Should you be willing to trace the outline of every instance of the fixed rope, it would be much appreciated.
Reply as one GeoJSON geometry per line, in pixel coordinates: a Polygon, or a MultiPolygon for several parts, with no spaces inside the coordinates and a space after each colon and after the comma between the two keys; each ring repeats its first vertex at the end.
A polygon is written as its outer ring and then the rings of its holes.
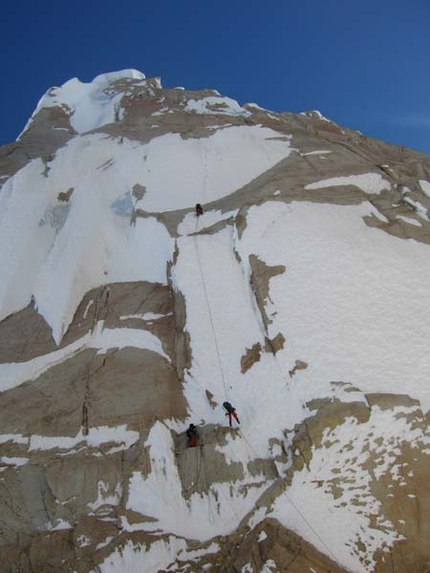
{"type": "MultiPolygon", "coordinates": [[[[223,369],[222,364],[218,342],[215,329],[213,316],[212,314],[206,282],[204,277],[202,261],[200,255],[197,239],[197,235],[195,234],[193,237],[197,258],[198,265],[205,298],[211,326],[211,328],[213,335],[216,352],[219,368],[224,389],[225,396],[228,400],[228,393],[227,386],[223,369]]],[[[196,234],[198,229],[198,219],[197,217],[196,225],[196,234]]]]}
{"type": "Polygon", "coordinates": [[[298,514],[303,520],[316,537],[321,543],[327,551],[330,556],[335,563],[339,564],[331,550],[320,536],[315,529],[310,523],[288,495],[284,489],[283,493],[286,497],[292,506],[298,514]]]}

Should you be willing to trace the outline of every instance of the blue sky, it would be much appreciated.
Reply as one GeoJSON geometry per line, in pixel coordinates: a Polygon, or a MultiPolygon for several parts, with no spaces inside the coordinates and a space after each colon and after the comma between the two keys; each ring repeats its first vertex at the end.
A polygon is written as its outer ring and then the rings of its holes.
{"type": "Polygon", "coordinates": [[[61,84],[74,76],[86,82],[101,73],[134,67],[149,76],[161,76],[164,87],[184,86],[191,89],[214,88],[242,103],[254,102],[270,110],[298,112],[315,109],[340,124],[386,141],[430,153],[430,2],[426,0],[271,0],[161,1],[104,1],[24,0],[20,2],[7,2],[2,8],[2,33],[0,38],[3,78],[0,94],[0,144],[13,141],[21,131],[43,93],[51,86],[61,84]]]}

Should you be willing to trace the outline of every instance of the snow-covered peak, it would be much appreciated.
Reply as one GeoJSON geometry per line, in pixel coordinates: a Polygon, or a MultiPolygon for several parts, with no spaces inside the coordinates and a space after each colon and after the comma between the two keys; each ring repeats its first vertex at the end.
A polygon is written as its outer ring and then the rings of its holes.
{"type": "Polygon", "coordinates": [[[124,79],[145,80],[146,78],[145,74],[137,70],[133,69],[126,69],[118,71],[101,74],[95,77],[91,83],[94,84],[103,84],[107,85],[113,82],[124,79]]]}
{"type": "Polygon", "coordinates": [[[352,135],[313,110],[300,115],[271,112],[255,104],[241,104],[212,90],[162,89],[158,80],[131,69],[97,76],[89,84],[74,78],[44,95],[21,143],[3,149],[0,178],[0,439],[0,506],[19,508],[3,518],[10,532],[6,568],[12,571],[35,554],[46,569],[97,570],[101,573],[216,570],[219,566],[244,573],[270,573],[295,560],[296,571],[371,573],[420,570],[429,561],[427,508],[430,441],[428,428],[430,320],[428,308],[430,276],[430,158],[352,135]],[[237,406],[240,424],[230,428],[222,407],[225,400],[237,406]],[[186,430],[191,421],[197,427],[198,447],[188,447],[186,430]],[[308,557],[296,555],[301,542],[308,557]],[[195,204],[204,206],[197,218],[195,204]]]}
{"type": "Polygon", "coordinates": [[[90,82],[83,82],[76,77],[69,80],[59,87],[51,87],[40,100],[32,116],[19,138],[30,126],[34,118],[43,108],[58,107],[62,108],[69,117],[71,125],[76,132],[84,133],[108,123],[114,121],[118,114],[120,102],[123,96],[127,92],[123,84],[120,91],[113,85],[121,80],[131,82],[134,86],[139,85],[140,80],[145,85],[146,77],[142,72],[132,69],[126,69],[120,71],[101,74],[97,76],[90,82]]]}

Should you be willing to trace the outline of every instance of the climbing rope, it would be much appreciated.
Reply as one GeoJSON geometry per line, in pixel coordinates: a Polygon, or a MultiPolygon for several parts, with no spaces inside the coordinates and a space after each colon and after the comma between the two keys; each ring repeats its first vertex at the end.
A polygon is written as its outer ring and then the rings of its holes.
{"type": "MultiPolygon", "coordinates": [[[[211,325],[217,357],[220,372],[226,398],[228,399],[228,392],[224,374],[218,342],[215,329],[214,323],[206,282],[204,277],[202,261],[200,255],[197,238],[197,234],[194,234],[193,239],[197,256],[198,266],[202,284],[208,312],[211,325]]],[[[195,233],[197,233],[198,229],[198,217],[197,217],[195,233]]]]}
{"type": "Polygon", "coordinates": [[[336,559],[336,558],[330,549],[314,528],[295,504],[284,489],[283,493],[286,497],[292,506],[298,514],[303,520],[316,537],[321,543],[327,551],[330,556],[334,562],[340,565],[336,559]]]}
{"type": "MultiPolygon", "coordinates": [[[[197,450],[195,451],[200,450],[200,454],[198,458],[197,466],[196,479],[188,488],[184,488],[183,491],[187,493],[188,493],[197,487],[199,482],[202,469],[203,445],[202,443],[200,446],[192,448],[192,449],[197,450]]],[[[196,451],[196,455],[198,455],[197,453],[196,451]]]]}
{"type": "Polygon", "coordinates": [[[203,460],[203,449],[201,446],[201,455],[202,477],[204,489],[207,489],[208,507],[208,520],[210,524],[214,524],[215,522],[215,515],[212,506],[211,499],[211,492],[210,488],[207,483],[203,460]]]}

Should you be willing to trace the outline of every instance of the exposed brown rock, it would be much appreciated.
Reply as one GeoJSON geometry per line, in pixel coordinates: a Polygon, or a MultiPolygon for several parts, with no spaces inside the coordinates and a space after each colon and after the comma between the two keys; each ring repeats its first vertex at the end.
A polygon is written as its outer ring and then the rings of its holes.
{"type": "Polygon", "coordinates": [[[0,420],[0,432],[4,434],[14,433],[25,434],[76,436],[81,427],[82,419],[82,406],[85,394],[85,387],[89,374],[89,368],[96,353],[95,349],[87,349],[49,369],[33,381],[25,383],[0,394],[0,406],[2,413],[0,420]]]}
{"type": "Polygon", "coordinates": [[[233,556],[229,556],[223,566],[218,570],[226,573],[232,571],[241,571],[247,565],[251,566],[253,571],[262,571],[264,565],[270,560],[274,561],[277,571],[287,571],[293,573],[303,573],[310,571],[317,573],[347,573],[346,569],[342,568],[327,556],[320,553],[298,535],[285,528],[275,519],[265,519],[252,531],[241,540],[237,546],[233,556]]]}
{"type": "Polygon", "coordinates": [[[397,406],[403,406],[407,408],[413,408],[420,409],[420,403],[418,400],[414,399],[407,395],[392,394],[380,393],[373,393],[371,394],[366,394],[366,398],[368,402],[370,407],[377,406],[383,409],[391,409],[397,406]]]}
{"type": "Polygon", "coordinates": [[[45,535],[41,534],[36,534],[32,539],[29,552],[30,560],[30,567],[25,571],[30,571],[36,573],[45,573],[48,571],[60,571],[70,566],[74,559],[74,546],[72,540],[71,530],[63,530],[49,533],[45,535]]]}
{"type": "Polygon", "coordinates": [[[90,400],[88,406],[88,414],[91,425],[98,426],[106,425],[113,426],[124,424],[137,427],[141,421],[170,418],[186,418],[186,402],[182,392],[182,386],[172,365],[159,355],[151,351],[132,348],[125,348],[117,351],[110,350],[102,364],[92,375],[90,381],[90,400]]]}
{"type": "Polygon", "coordinates": [[[25,362],[41,355],[55,351],[57,347],[53,338],[51,329],[44,319],[35,309],[33,302],[24,309],[9,316],[0,322],[0,334],[1,348],[0,363],[21,362],[25,362]]]}
{"type": "Polygon", "coordinates": [[[143,198],[146,191],[146,187],[139,184],[135,184],[133,187],[132,191],[133,195],[137,200],[141,200],[143,198]]]}
{"type": "Polygon", "coordinates": [[[74,190],[73,188],[69,188],[66,192],[60,192],[57,197],[60,202],[68,202],[74,190]]]}
{"type": "Polygon", "coordinates": [[[262,348],[260,343],[255,343],[250,349],[246,349],[245,354],[241,358],[241,370],[242,374],[246,373],[254,364],[260,360],[262,348]]]}
{"type": "Polygon", "coordinates": [[[306,369],[308,366],[309,365],[305,362],[300,360],[297,360],[296,359],[294,368],[291,370],[289,372],[290,377],[293,377],[296,373],[297,371],[306,369]]]}
{"type": "Polygon", "coordinates": [[[306,429],[309,434],[312,443],[317,446],[321,445],[321,441],[322,435],[325,429],[334,427],[339,425],[348,417],[353,416],[360,422],[364,422],[368,420],[370,415],[370,409],[364,402],[349,402],[345,403],[338,400],[314,400],[306,404],[311,411],[317,409],[317,413],[312,417],[306,419],[306,429]]]}
{"type": "Polygon", "coordinates": [[[267,315],[265,307],[268,300],[270,300],[269,289],[269,282],[272,277],[285,272],[285,268],[283,265],[271,266],[267,265],[255,255],[251,254],[249,257],[249,261],[251,269],[251,285],[254,291],[259,309],[267,330],[268,325],[272,322],[270,317],[267,315]]]}
{"type": "Polygon", "coordinates": [[[216,408],[218,404],[217,402],[213,400],[214,396],[209,390],[204,390],[207,398],[213,410],[214,409],[216,408]]]}
{"type": "Polygon", "coordinates": [[[278,351],[284,348],[285,340],[284,336],[280,331],[276,336],[271,339],[267,337],[265,337],[265,351],[267,352],[271,352],[275,355],[278,351]]]}

